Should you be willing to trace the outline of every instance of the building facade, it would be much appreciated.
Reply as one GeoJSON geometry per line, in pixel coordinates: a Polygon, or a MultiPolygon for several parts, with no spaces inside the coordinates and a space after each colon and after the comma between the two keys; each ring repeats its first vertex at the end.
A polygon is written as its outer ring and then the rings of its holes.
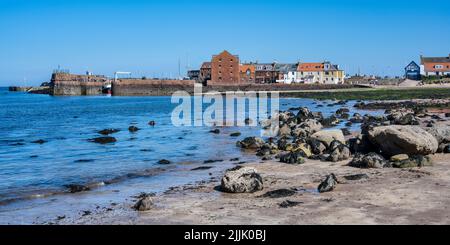
{"type": "Polygon", "coordinates": [[[256,69],[255,74],[255,79],[256,83],[275,83],[278,77],[278,73],[276,71],[275,67],[276,63],[261,63],[263,64],[256,63],[255,65],[256,69]]]}
{"type": "Polygon", "coordinates": [[[203,83],[204,85],[208,84],[206,83],[211,80],[211,62],[204,62],[201,67],[200,70],[199,78],[199,82],[203,83]]]}
{"type": "Polygon", "coordinates": [[[308,83],[331,84],[340,84],[344,83],[345,77],[345,72],[340,69],[338,65],[331,64],[330,62],[323,62],[321,63],[300,63],[298,67],[297,79],[304,83],[308,83]]]}
{"type": "Polygon", "coordinates": [[[255,83],[256,79],[256,68],[254,64],[241,64],[240,67],[240,82],[244,84],[248,84],[255,83]]]}
{"type": "Polygon", "coordinates": [[[187,76],[190,80],[194,80],[198,82],[200,81],[200,70],[190,70],[187,72],[187,76]]]}
{"type": "Polygon", "coordinates": [[[421,75],[426,76],[449,76],[450,74],[450,55],[447,57],[425,57],[421,56],[421,75]]]}
{"type": "Polygon", "coordinates": [[[292,84],[293,83],[298,83],[302,82],[298,78],[298,64],[276,64],[275,69],[278,73],[278,77],[276,81],[278,83],[292,84]]]}
{"type": "Polygon", "coordinates": [[[209,84],[231,85],[235,85],[240,83],[240,64],[239,57],[231,54],[227,51],[224,51],[218,55],[213,56],[211,63],[211,80],[209,84]]]}
{"type": "Polygon", "coordinates": [[[420,66],[416,63],[413,60],[412,62],[408,64],[409,65],[405,67],[405,77],[406,79],[415,80],[420,80],[421,78],[420,70],[420,66]]]}

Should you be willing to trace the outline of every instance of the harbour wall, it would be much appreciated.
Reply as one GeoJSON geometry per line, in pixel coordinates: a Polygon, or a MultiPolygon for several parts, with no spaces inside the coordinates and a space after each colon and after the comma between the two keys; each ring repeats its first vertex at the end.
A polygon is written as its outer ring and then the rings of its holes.
{"type": "Polygon", "coordinates": [[[52,95],[59,96],[78,96],[97,95],[101,95],[102,93],[103,82],[91,82],[69,81],[55,81],[53,84],[50,94],[52,95]]]}
{"type": "MultiPolygon", "coordinates": [[[[66,74],[54,74],[52,77],[52,84],[51,95],[60,96],[101,95],[103,86],[107,84],[111,84],[111,92],[113,96],[169,96],[178,91],[183,91],[192,95],[194,91],[195,80],[169,80],[147,79],[119,79],[115,81],[111,81],[101,76],[76,75],[66,74]]],[[[355,85],[346,84],[338,85],[314,84],[254,84],[224,85],[210,85],[203,87],[202,92],[206,93],[211,92],[218,92],[223,93],[229,91],[276,91],[285,92],[303,90],[322,90],[343,89],[354,88],[355,85]]]]}
{"type": "Polygon", "coordinates": [[[185,91],[191,94],[193,93],[195,81],[191,80],[162,80],[140,79],[120,79],[112,83],[112,95],[115,96],[168,96],[172,94],[177,91],[185,91]]]}
{"type": "Polygon", "coordinates": [[[66,73],[53,73],[51,80],[52,88],[50,94],[57,96],[71,96],[94,95],[101,95],[103,86],[108,80],[105,76],[93,75],[78,75],[66,73]]]}

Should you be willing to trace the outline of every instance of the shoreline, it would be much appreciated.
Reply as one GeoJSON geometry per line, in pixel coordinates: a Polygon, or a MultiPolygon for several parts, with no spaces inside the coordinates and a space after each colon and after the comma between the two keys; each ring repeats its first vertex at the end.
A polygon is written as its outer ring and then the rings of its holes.
{"type": "Polygon", "coordinates": [[[443,224],[450,224],[450,213],[448,209],[450,202],[450,193],[445,192],[450,185],[449,156],[438,154],[432,156],[436,163],[433,167],[406,169],[357,169],[346,166],[348,160],[331,164],[313,160],[309,160],[304,164],[296,166],[273,161],[267,161],[263,163],[250,163],[245,166],[255,167],[269,186],[261,191],[249,194],[233,194],[218,192],[215,188],[220,182],[220,175],[205,181],[175,187],[155,197],[155,207],[145,212],[137,212],[131,209],[135,200],[130,200],[113,207],[112,210],[102,211],[70,221],[60,220],[54,224],[134,224],[169,225],[192,224],[208,225],[219,224],[247,225],[266,224],[278,225],[283,224],[443,224]],[[331,172],[335,173],[340,184],[334,192],[319,194],[316,189],[322,179],[331,172]],[[295,193],[285,197],[263,197],[266,193],[281,189],[294,189],[295,193]],[[367,174],[368,179],[351,181],[343,177],[356,174],[367,174]],[[283,203],[291,203],[294,207],[283,207],[283,203]]]}
{"type": "MultiPolygon", "coordinates": [[[[242,164],[230,161],[208,164],[212,169],[197,169],[201,179],[194,182],[178,185],[168,183],[154,198],[155,206],[148,212],[138,212],[132,209],[137,200],[135,197],[146,191],[150,184],[136,183],[130,178],[123,183],[114,183],[85,192],[47,197],[37,201],[35,206],[14,210],[15,217],[27,209],[35,213],[47,207],[35,207],[47,203],[52,199],[60,199],[56,206],[68,200],[81,200],[87,204],[68,213],[53,213],[45,218],[38,216],[37,221],[23,223],[34,224],[250,224],[303,224],[389,224],[389,215],[382,212],[375,218],[366,216],[370,211],[358,212],[358,208],[363,209],[371,207],[382,209],[390,209],[392,205],[402,206],[403,212],[413,216],[414,220],[408,223],[407,215],[400,215],[395,224],[414,224],[434,222],[440,224],[450,224],[450,218],[445,216],[428,220],[420,214],[420,207],[427,203],[416,196],[424,191],[433,202],[444,203],[443,208],[435,206],[429,208],[433,216],[437,212],[448,212],[445,208],[450,202],[450,197],[440,190],[450,187],[450,172],[446,164],[450,162],[450,155],[436,154],[432,156],[436,166],[430,167],[403,169],[388,168],[376,169],[359,169],[346,166],[350,160],[332,163],[308,159],[302,165],[292,165],[269,159],[242,164]],[[256,168],[263,178],[265,185],[264,190],[250,194],[235,194],[223,193],[217,190],[226,167],[237,165],[256,168]],[[336,174],[339,180],[339,187],[333,193],[318,194],[317,186],[324,177],[332,173],[336,174]],[[268,192],[281,189],[294,189],[296,193],[285,197],[275,198],[260,197],[268,192]],[[406,197],[393,200],[390,192],[399,191],[389,184],[400,184],[406,197]],[[367,173],[368,178],[360,181],[342,181],[343,176],[367,173]],[[348,210],[337,210],[342,213],[337,216],[330,210],[321,210],[322,204],[331,208],[347,207],[348,210]],[[358,216],[351,220],[345,219],[345,215],[352,216],[354,211],[358,216]],[[367,196],[360,190],[365,190],[376,196],[367,196]],[[409,209],[403,205],[402,200],[412,205],[409,209]],[[367,204],[359,201],[368,198],[367,204]],[[293,214],[292,209],[301,212],[293,214]],[[382,202],[387,198],[391,203],[382,202]],[[380,189],[371,190],[372,186],[380,189]],[[102,194],[108,197],[101,199],[102,194]],[[408,187],[408,183],[415,184],[408,187]],[[118,200],[113,197],[119,195],[118,200]],[[262,216],[255,219],[255,215],[262,216]]],[[[197,166],[191,165],[184,173],[191,174],[194,168],[207,166],[199,160],[197,166]]],[[[429,102],[431,100],[408,100],[413,109],[417,103],[429,102]]],[[[370,102],[378,106],[392,103],[389,101],[370,102]]],[[[354,106],[342,100],[343,104],[336,102],[339,107],[354,106]]],[[[448,119],[438,119],[436,124],[447,123],[448,119]]],[[[445,112],[439,111],[433,113],[442,117],[445,112]]],[[[141,180],[155,184],[151,178],[141,180]]],[[[74,204],[63,208],[67,210],[73,208],[74,204]]],[[[448,105],[448,100],[441,100],[444,104],[448,105]]],[[[356,135],[354,131],[347,139],[356,135]]],[[[352,121],[348,118],[342,121],[352,121]]],[[[182,173],[172,173],[176,176],[182,173]]],[[[315,110],[320,110],[317,105],[315,110]]]]}

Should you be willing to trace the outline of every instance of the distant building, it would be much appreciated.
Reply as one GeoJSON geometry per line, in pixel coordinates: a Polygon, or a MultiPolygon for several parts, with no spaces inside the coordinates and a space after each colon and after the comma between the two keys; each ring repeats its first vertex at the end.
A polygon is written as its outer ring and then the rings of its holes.
{"type": "Polygon", "coordinates": [[[405,75],[406,79],[415,80],[420,80],[421,78],[421,70],[419,65],[413,61],[412,62],[408,64],[405,68],[405,75]]]}
{"type": "Polygon", "coordinates": [[[256,66],[253,64],[241,64],[240,67],[240,82],[243,83],[255,83],[256,79],[256,66]]]}
{"type": "Polygon", "coordinates": [[[200,69],[199,82],[203,83],[204,85],[208,84],[206,83],[211,80],[211,62],[204,62],[201,67],[200,69]]]}
{"type": "Polygon", "coordinates": [[[425,57],[421,56],[421,75],[426,76],[446,76],[450,75],[450,55],[447,57],[425,57]]]}
{"type": "Polygon", "coordinates": [[[189,70],[187,73],[187,77],[191,80],[200,81],[200,70],[189,70]]]}
{"type": "Polygon", "coordinates": [[[278,74],[275,69],[275,63],[266,63],[260,64],[256,63],[255,65],[256,69],[255,74],[255,79],[256,83],[275,83],[278,77],[278,74]]]}
{"type": "Polygon", "coordinates": [[[278,83],[285,83],[287,84],[298,83],[302,82],[298,78],[298,64],[276,64],[275,67],[276,72],[277,70],[278,76],[278,77],[276,81],[278,83]]]}
{"type": "Polygon", "coordinates": [[[330,62],[323,62],[321,63],[300,63],[298,67],[297,79],[304,83],[308,83],[331,84],[339,84],[344,83],[345,75],[344,71],[340,69],[338,65],[331,64],[330,62]]]}
{"type": "Polygon", "coordinates": [[[235,84],[240,84],[240,66],[239,57],[231,54],[227,51],[224,51],[218,55],[213,56],[211,63],[211,80],[210,84],[230,85],[235,84]]]}

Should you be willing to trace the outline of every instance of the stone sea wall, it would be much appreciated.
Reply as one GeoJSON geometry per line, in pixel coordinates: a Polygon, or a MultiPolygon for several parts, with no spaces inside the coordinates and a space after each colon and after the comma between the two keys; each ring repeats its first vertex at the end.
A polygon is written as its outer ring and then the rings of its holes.
{"type": "Polygon", "coordinates": [[[185,91],[191,94],[193,93],[195,81],[189,80],[155,80],[129,79],[121,79],[117,81],[112,83],[112,94],[115,96],[168,96],[172,94],[177,91],[185,91]]]}
{"type": "MultiPolygon", "coordinates": [[[[112,86],[112,96],[169,96],[178,91],[184,91],[193,94],[195,81],[191,80],[169,80],[147,79],[119,79],[116,81],[111,82],[112,86]]],[[[52,79],[53,85],[51,95],[66,95],[70,96],[91,95],[98,95],[102,94],[102,86],[108,82],[107,78],[102,76],[79,75],[65,74],[53,74],[52,79]]],[[[341,89],[354,88],[354,85],[335,85],[301,84],[245,84],[241,85],[211,85],[203,88],[202,92],[249,91],[293,91],[300,90],[341,89]]]]}
{"type": "Polygon", "coordinates": [[[92,82],[72,81],[55,81],[52,88],[50,93],[51,95],[60,96],[72,96],[93,95],[100,95],[102,94],[102,90],[103,82],[92,82]]]}

